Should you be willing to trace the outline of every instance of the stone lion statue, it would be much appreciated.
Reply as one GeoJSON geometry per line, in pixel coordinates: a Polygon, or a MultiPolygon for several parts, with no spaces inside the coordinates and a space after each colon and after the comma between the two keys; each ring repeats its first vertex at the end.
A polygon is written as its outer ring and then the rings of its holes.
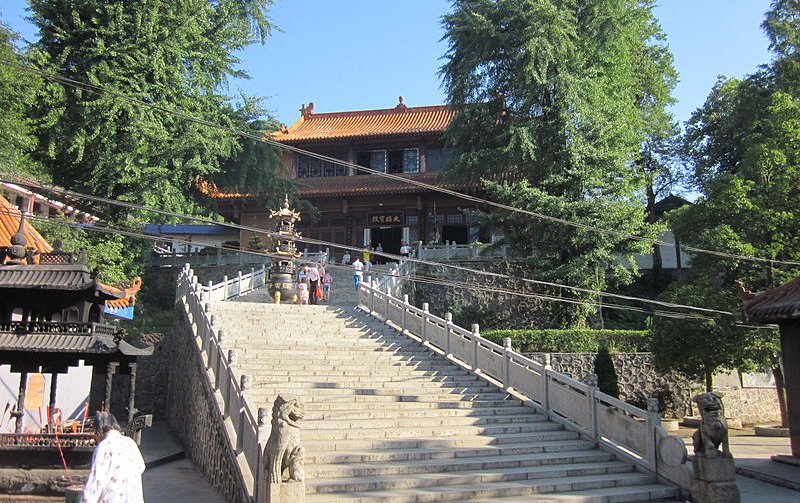
{"type": "Polygon", "coordinates": [[[696,396],[692,399],[698,406],[701,417],[701,426],[693,435],[693,445],[695,454],[707,457],[717,457],[720,452],[718,447],[722,444],[722,456],[731,458],[728,436],[728,428],[723,404],[721,399],[723,395],[717,392],[706,392],[696,396]]]}
{"type": "Polygon", "coordinates": [[[264,449],[265,468],[268,472],[268,482],[279,485],[283,480],[304,481],[304,449],[300,442],[300,431],[298,422],[303,419],[305,412],[304,404],[298,399],[286,399],[279,395],[274,402],[271,425],[271,432],[264,449]]]}

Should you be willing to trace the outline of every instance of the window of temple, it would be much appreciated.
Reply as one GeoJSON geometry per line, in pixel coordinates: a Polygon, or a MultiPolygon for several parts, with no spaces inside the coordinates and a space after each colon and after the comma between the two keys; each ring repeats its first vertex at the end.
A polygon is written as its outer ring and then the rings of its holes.
{"type": "MultiPolygon", "coordinates": [[[[297,178],[331,177],[338,176],[347,176],[349,172],[349,168],[347,166],[309,156],[304,154],[297,154],[297,178]]],[[[346,155],[342,154],[328,154],[328,156],[342,161],[346,161],[346,155]]]]}
{"type": "MultiPolygon", "coordinates": [[[[376,150],[360,152],[357,153],[357,164],[384,173],[415,173],[419,171],[419,152],[417,148],[405,148],[407,149],[387,150],[376,150]]],[[[360,171],[359,174],[369,174],[368,172],[360,171]]]]}

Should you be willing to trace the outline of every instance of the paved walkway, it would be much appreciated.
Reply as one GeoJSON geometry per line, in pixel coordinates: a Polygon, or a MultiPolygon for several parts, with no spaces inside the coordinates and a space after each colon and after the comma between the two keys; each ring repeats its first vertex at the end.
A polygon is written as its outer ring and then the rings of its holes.
{"type": "MultiPolygon", "coordinates": [[[[800,467],[772,461],[770,457],[777,454],[790,454],[789,437],[756,437],[751,429],[733,430],[729,440],[737,471],[737,480],[743,503],[800,503],[800,467]],[[795,486],[798,490],[789,489],[795,486]]],[[[688,453],[692,454],[691,435],[694,430],[683,430],[679,433],[686,439],[688,453]]]]}
{"type": "Polygon", "coordinates": [[[146,503],[171,503],[185,501],[190,501],[194,503],[225,503],[224,498],[214,490],[202,475],[198,473],[190,460],[184,457],[184,451],[181,445],[170,432],[165,422],[156,422],[153,427],[143,430],[141,450],[147,466],[143,476],[144,499],[146,503]]]}

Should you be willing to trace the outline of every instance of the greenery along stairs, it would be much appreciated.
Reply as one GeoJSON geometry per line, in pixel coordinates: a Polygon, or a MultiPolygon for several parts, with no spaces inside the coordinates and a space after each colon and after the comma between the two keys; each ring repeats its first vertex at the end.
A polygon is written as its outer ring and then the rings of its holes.
{"type": "Polygon", "coordinates": [[[307,413],[302,425],[302,437],[306,452],[307,502],[533,501],[568,501],[583,502],[648,501],[676,497],[676,489],[658,484],[653,476],[638,471],[528,407],[519,400],[392,329],[350,307],[277,305],[254,302],[258,292],[235,301],[213,303],[217,326],[225,330],[224,349],[238,350],[237,370],[252,377],[251,398],[257,406],[270,407],[278,393],[303,399],[307,413]]]}

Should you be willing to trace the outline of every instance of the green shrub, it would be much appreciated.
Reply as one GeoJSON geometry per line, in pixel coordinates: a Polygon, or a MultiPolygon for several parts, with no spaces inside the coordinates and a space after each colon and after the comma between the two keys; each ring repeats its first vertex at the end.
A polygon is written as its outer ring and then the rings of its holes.
{"type": "Polygon", "coordinates": [[[650,351],[651,332],[644,330],[602,330],[580,329],[547,329],[543,330],[488,330],[481,334],[486,338],[498,344],[502,344],[502,340],[507,337],[511,338],[514,349],[523,353],[541,352],[556,353],[596,353],[602,345],[617,352],[646,352],[650,351]]]}

